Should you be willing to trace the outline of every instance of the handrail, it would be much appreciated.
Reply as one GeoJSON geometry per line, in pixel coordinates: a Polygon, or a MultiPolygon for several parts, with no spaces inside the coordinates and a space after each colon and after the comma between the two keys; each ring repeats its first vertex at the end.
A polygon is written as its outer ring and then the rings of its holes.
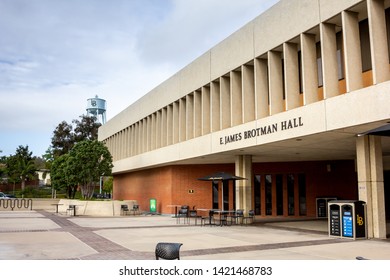
{"type": "Polygon", "coordinates": [[[21,198],[23,199],[0,199],[0,207],[4,208],[5,209],[11,208],[12,212],[16,206],[19,209],[24,208],[32,210],[32,199],[27,199],[21,198]]]}

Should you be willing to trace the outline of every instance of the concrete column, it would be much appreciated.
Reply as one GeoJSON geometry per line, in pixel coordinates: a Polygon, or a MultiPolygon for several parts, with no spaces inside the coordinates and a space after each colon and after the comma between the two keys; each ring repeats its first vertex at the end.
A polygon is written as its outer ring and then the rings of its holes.
{"type": "Polygon", "coordinates": [[[156,146],[155,146],[157,149],[162,147],[162,128],[163,130],[162,121],[162,111],[163,111],[162,109],[156,112],[156,124],[155,128],[156,132],[156,146]]]}
{"type": "Polygon", "coordinates": [[[252,164],[252,155],[237,155],[235,161],[235,175],[246,178],[248,180],[240,180],[236,181],[236,209],[243,209],[246,214],[249,210],[253,209],[252,202],[252,183],[253,179],[252,164]]]}
{"type": "Polygon", "coordinates": [[[180,122],[179,107],[179,102],[177,101],[173,103],[173,144],[175,144],[179,142],[180,140],[180,122]]]}
{"type": "Polygon", "coordinates": [[[150,145],[149,150],[153,150],[156,148],[157,134],[157,128],[156,130],[157,124],[157,114],[155,113],[153,113],[150,118],[150,122],[149,127],[150,127],[149,131],[150,145]]]}
{"type": "Polygon", "coordinates": [[[115,134],[115,144],[116,142],[115,151],[115,159],[118,160],[120,159],[120,132],[119,132],[115,134]]]}
{"type": "Polygon", "coordinates": [[[124,129],[122,130],[121,130],[119,134],[120,148],[119,158],[122,159],[124,154],[124,144],[123,146],[125,135],[125,129],[124,129]]]}
{"type": "Polygon", "coordinates": [[[202,136],[211,132],[211,106],[210,91],[210,87],[208,86],[206,87],[202,87],[201,94],[202,98],[201,103],[202,101],[202,108],[201,112],[202,116],[202,136]]]}
{"type": "Polygon", "coordinates": [[[268,75],[269,83],[269,87],[270,109],[270,114],[272,115],[284,111],[283,88],[283,73],[281,53],[274,51],[268,51],[268,69],[269,77],[268,75]]]}
{"type": "Polygon", "coordinates": [[[173,105],[169,105],[167,108],[167,145],[169,145],[173,144],[173,135],[174,131],[173,127],[174,123],[173,112],[173,105]]]}
{"type": "Polygon", "coordinates": [[[243,106],[242,99],[243,101],[242,94],[242,75],[241,71],[232,71],[230,75],[231,77],[230,87],[231,97],[231,120],[232,124],[230,125],[234,126],[239,125],[243,123],[243,106]]]}
{"type": "Polygon", "coordinates": [[[143,119],[139,121],[139,136],[138,140],[139,150],[139,154],[143,153],[144,151],[144,119],[143,119]]]}
{"type": "Polygon", "coordinates": [[[187,115],[186,110],[187,112],[186,101],[186,97],[184,97],[179,100],[179,142],[185,141],[186,139],[186,131],[187,115]]]}
{"type": "Polygon", "coordinates": [[[140,119],[139,130],[139,137],[138,141],[139,145],[139,152],[140,154],[144,152],[144,148],[146,139],[144,138],[145,132],[144,134],[145,128],[145,124],[144,126],[145,121],[143,118],[141,121],[140,119]]]}
{"type": "Polygon", "coordinates": [[[147,151],[148,143],[148,130],[147,121],[147,117],[145,117],[142,121],[142,134],[141,138],[142,152],[143,153],[147,151]]]}
{"type": "Polygon", "coordinates": [[[356,147],[357,151],[358,189],[359,199],[367,203],[367,216],[368,238],[377,238],[386,239],[386,223],[385,212],[384,191],[383,166],[381,140],[380,136],[362,136],[357,138],[357,143],[356,147]]]}
{"type": "Polygon", "coordinates": [[[285,86],[286,104],[286,109],[289,110],[296,108],[300,106],[299,80],[298,52],[298,48],[297,44],[291,43],[284,43],[283,47],[284,63],[284,69],[285,77],[284,75],[285,83],[284,81],[285,86]]]}
{"type": "Polygon", "coordinates": [[[301,36],[301,40],[302,78],[302,82],[304,101],[304,105],[310,104],[319,101],[318,94],[318,78],[317,63],[316,46],[315,35],[302,33],[301,36]]]}
{"type": "Polygon", "coordinates": [[[323,82],[324,98],[328,98],[339,95],[338,76],[337,49],[336,34],[335,29],[335,25],[326,23],[322,23],[320,26],[321,32],[321,48],[323,78],[323,82]]]}
{"type": "Polygon", "coordinates": [[[244,123],[255,120],[255,92],[254,71],[254,67],[251,65],[243,65],[242,68],[242,74],[243,108],[243,123],[244,123]]]}
{"type": "Polygon", "coordinates": [[[370,39],[371,53],[373,73],[373,84],[381,83],[390,79],[389,57],[388,52],[388,46],[385,15],[384,2],[383,0],[367,0],[368,12],[369,27],[370,39]]]}
{"type": "Polygon", "coordinates": [[[255,101],[256,107],[256,120],[264,117],[269,116],[269,100],[268,93],[269,95],[268,76],[268,69],[267,63],[268,63],[266,59],[255,59],[255,93],[256,103],[255,101]]]}
{"type": "Polygon", "coordinates": [[[127,127],[125,128],[124,139],[124,143],[123,141],[124,147],[124,153],[123,158],[127,158],[129,155],[129,127],[127,127]]]}
{"type": "Polygon", "coordinates": [[[231,127],[231,102],[230,81],[230,76],[224,76],[220,78],[220,83],[221,113],[221,129],[225,129],[226,128],[231,127]]]}
{"type": "Polygon", "coordinates": [[[167,107],[166,107],[162,109],[161,118],[161,130],[162,128],[161,137],[161,147],[163,147],[167,146],[167,142],[168,120],[167,111],[167,107]]]}
{"type": "Polygon", "coordinates": [[[142,151],[142,146],[143,142],[142,144],[143,128],[143,120],[140,120],[138,123],[138,131],[137,144],[138,142],[137,148],[138,150],[138,154],[140,154],[144,151],[142,151]]]}
{"type": "Polygon", "coordinates": [[[134,140],[134,124],[130,126],[130,135],[128,144],[129,146],[129,157],[134,156],[134,143],[135,145],[134,140]]]}
{"type": "Polygon", "coordinates": [[[150,115],[146,117],[146,132],[145,136],[146,142],[146,150],[144,151],[149,151],[151,150],[152,136],[152,116],[150,115]]]}
{"type": "Polygon", "coordinates": [[[201,90],[198,90],[194,92],[194,137],[198,137],[202,135],[202,95],[201,90]]]}
{"type": "Polygon", "coordinates": [[[186,106],[185,104],[186,109],[186,113],[185,111],[186,117],[185,121],[186,120],[184,124],[185,126],[186,136],[185,140],[193,139],[194,135],[194,95],[192,94],[188,94],[185,99],[186,101],[186,106]]]}
{"type": "Polygon", "coordinates": [[[139,153],[139,122],[136,122],[134,125],[134,133],[133,140],[134,142],[133,147],[133,151],[134,155],[138,155],[139,153]]]}
{"type": "Polygon", "coordinates": [[[143,147],[144,149],[144,121],[143,119],[139,121],[139,127],[138,144],[139,153],[138,151],[139,155],[140,154],[144,152],[143,147]]]}
{"type": "Polygon", "coordinates": [[[361,52],[360,41],[359,29],[358,14],[353,12],[343,11],[342,14],[343,41],[344,47],[344,54],[346,87],[346,91],[349,92],[359,89],[363,87],[362,70],[361,52]]]}
{"type": "Polygon", "coordinates": [[[221,108],[220,104],[221,100],[220,95],[220,84],[219,80],[217,81],[213,81],[211,84],[211,93],[210,91],[211,97],[211,130],[212,132],[221,130],[221,108]]]}

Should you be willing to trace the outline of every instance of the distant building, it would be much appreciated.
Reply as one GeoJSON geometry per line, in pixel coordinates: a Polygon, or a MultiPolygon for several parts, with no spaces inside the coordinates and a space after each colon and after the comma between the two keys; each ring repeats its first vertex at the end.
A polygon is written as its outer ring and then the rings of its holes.
{"type": "Polygon", "coordinates": [[[39,187],[40,186],[52,185],[51,184],[50,170],[46,170],[42,169],[36,172],[38,176],[39,183],[39,187]]]}
{"type": "Polygon", "coordinates": [[[389,60],[390,2],[381,0],[282,0],[267,11],[227,38],[113,118],[99,129],[99,139],[106,144],[114,158],[114,199],[137,199],[142,209],[148,209],[150,198],[157,199],[157,212],[172,213],[171,205],[187,205],[198,208],[243,209],[247,212],[252,208],[258,217],[318,217],[318,198],[332,198],[360,200],[367,202],[368,237],[386,238],[386,216],[390,215],[390,139],[367,131],[386,125],[390,120],[390,79],[389,60]],[[204,182],[196,179],[217,171],[226,171],[248,179],[228,182],[204,182]]]}

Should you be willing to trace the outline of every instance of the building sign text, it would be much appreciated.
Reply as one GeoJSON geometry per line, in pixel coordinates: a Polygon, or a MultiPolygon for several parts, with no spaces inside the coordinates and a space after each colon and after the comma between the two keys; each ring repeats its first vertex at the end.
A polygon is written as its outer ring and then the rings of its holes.
{"type": "Polygon", "coordinates": [[[230,143],[237,142],[243,140],[270,134],[277,133],[278,131],[282,131],[302,127],[303,125],[302,117],[297,117],[299,118],[295,118],[277,123],[272,124],[257,128],[240,132],[230,135],[224,137],[220,137],[220,145],[225,145],[230,143]]]}

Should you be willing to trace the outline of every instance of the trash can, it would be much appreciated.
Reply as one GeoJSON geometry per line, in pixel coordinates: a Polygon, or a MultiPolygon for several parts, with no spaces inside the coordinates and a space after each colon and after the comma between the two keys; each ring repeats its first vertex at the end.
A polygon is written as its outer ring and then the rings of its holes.
{"type": "Polygon", "coordinates": [[[337,197],[320,197],[316,198],[316,210],[317,218],[327,218],[328,216],[328,202],[333,200],[337,200],[337,197]]]}
{"type": "Polygon", "coordinates": [[[337,236],[341,238],[351,238],[355,239],[360,238],[367,238],[366,215],[366,204],[364,201],[352,200],[335,200],[328,203],[329,220],[328,218],[329,230],[329,236],[337,236]]]}
{"type": "Polygon", "coordinates": [[[156,213],[157,209],[157,203],[156,199],[152,198],[151,200],[150,198],[150,213],[156,213]]]}

